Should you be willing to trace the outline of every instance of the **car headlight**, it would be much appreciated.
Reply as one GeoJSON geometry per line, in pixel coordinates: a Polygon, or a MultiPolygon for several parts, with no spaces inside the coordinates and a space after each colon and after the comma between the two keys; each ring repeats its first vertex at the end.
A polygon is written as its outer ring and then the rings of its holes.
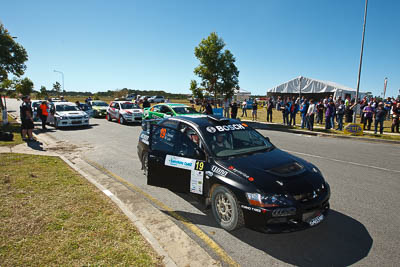
{"type": "Polygon", "coordinates": [[[88,115],[84,115],[84,118],[87,119],[90,117],[88,115]]]}
{"type": "Polygon", "coordinates": [[[289,206],[293,205],[293,202],[285,196],[284,195],[276,194],[267,194],[263,195],[258,193],[246,193],[246,196],[248,200],[249,204],[260,207],[264,207],[268,208],[272,207],[289,206]]]}
{"type": "Polygon", "coordinates": [[[66,116],[60,116],[60,120],[67,120],[69,118],[66,116]]]}

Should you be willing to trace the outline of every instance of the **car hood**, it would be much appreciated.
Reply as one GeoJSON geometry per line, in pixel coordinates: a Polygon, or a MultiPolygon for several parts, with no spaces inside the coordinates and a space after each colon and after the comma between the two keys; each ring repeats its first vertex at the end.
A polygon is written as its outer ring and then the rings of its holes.
{"type": "Polygon", "coordinates": [[[95,110],[102,111],[106,111],[107,109],[107,107],[96,106],[92,106],[92,109],[95,110]]]}
{"type": "Polygon", "coordinates": [[[81,116],[88,115],[83,111],[64,111],[62,112],[56,112],[56,115],[63,116],[73,117],[76,116],[81,116]]]}
{"type": "Polygon", "coordinates": [[[312,192],[320,188],[325,183],[324,179],[317,169],[313,170],[314,166],[306,161],[301,159],[281,150],[274,148],[273,150],[248,155],[233,157],[226,159],[217,160],[217,162],[227,169],[227,171],[240,177],[247,180],[251,177],[255,180],[251,182],[265,193],[289,194],[294,195],[312,192]]]}
{"type": "Polygon", "coordinates": [[[140,109],[124,109],[122,110],[121,111],[121,112],[132,113],[140,113],[144,112],[140,109]]]}

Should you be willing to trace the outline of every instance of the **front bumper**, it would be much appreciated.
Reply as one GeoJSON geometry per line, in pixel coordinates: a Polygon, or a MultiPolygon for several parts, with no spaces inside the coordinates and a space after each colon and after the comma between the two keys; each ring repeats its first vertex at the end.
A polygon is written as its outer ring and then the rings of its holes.
{"type": "Polygon", "coordinates": [[[124,115],[123,118],[128,122],[142,121],[142,113],[134,113],[131,115],[124,115]]]}
{"type": "Polygon", "coordinates": [[[295,213],[285,214],[286,208],[275,208],[271,209],[261,208],[245,204],[241,205],[245,220],[246,226],[260,231],[266,233],[274,233],[291,232],[301,230],[319,225],[321,223],[325,220],[329,212],[330,208],[329,200],[330,196],[330,189],[328,187],[325,193],[320,195],[319,197],[307,203],[297,204],[295,213]],[[324,218],[313,226],[310,221],[317,218],[324,218]],[[276,215],[278,214],[283,216],[276,215]]]}
{"type": "Polygon", "coordinates": [[[62,119],[64,120],[58,119],[57,122],[57,127],[64,127],[81,126],[88,126],[89,124],[89,119],[83,118],[81,119],[62,119]]]}
{"type": "Polygon", "coordinates": [[[107,110],[93,110],[93,117],[105,117],[107,113],[107,110]]]}

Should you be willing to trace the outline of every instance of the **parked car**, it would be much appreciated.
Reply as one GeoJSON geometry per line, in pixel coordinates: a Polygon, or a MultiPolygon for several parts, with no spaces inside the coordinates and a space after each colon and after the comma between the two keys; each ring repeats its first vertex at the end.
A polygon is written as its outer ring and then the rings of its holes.
{"type": "Polygon", "coordinates": [[[39,107],[43,101],[47,101],[45,100],[32,100],[31,103],[31,105],[33,113],[33,120],[35,121],[39,121],[40,119],[38,115],[37,111],[39,107]]]}
{"type": "Polygon", "coordinates": [[[316,226],[324,221],[329,211],[330,187],[317,167],[311,163],[277,148],[264,136],[241,121],[214,116],[185,116],[171,117],[152,124],[155,120],[142,121],[143,130],[139,137],[137,152],[146,176],[148,185],[165,188],[177,192],[193,193],[201,198],[206,205],[211,207],[216,222],[225,230],[232,231],[245,225],[263,232],[284,232],[298,230],[316,226]]]}
{"type": "Polygon", "coordinates": [[[165,103],[163,104],[154,105],[154,106],[150,108],[145,108],[143,114],[143,118],[146,119],[164,118],[173,116],[186,115],[202,115],[193,108],[184,104],[176,103],[165,103]]]}
{"type": "Polygon", "coordinates": [[[63,127],[74,126],[89,126],[89,115],[84,112],[77,107],[75,103],[67,102],[54,102],[50,104],[53,105],[55,110],[53,126],[57,128],[63,127]]]}
{"type": "Polygon", "coordinates": [[[162,96],[154,96],[152,97],[151,97],[147,100],[151,103],[164,103],[165,101],[164,97],[162,96]]]}
{"type": "Polygon", "coordinates": [[[89,104],[91,105],[93,112],[93,117],[106,117],[107,111],[108,106],[109,106],[106,102],[98,100],[93,100],[95,101],[90,101],[89,104]]]}
{"type": "Polygon", "coordinates": [[[107,109],[106,119],[111,122],[114,118],[115,119],[121,124],[125,124],[125,123],[138,121],[141,122],[143,113],[143,110],[137,105],[131,102],[123,101],[112,101],[107,109]]]}
{"type": "Polygon", "coordinates": [[[80,103],[80,109],[86,113],[89,117],[93,117],[93,110],[91,106],[87,104],[83,103],[80,103]]]}
{"type": "Polygon", "coordinates": [[[128,101],[136,100],[136,96],[138,95],[135,94],[129,94],[124,98],[128,101]]]}

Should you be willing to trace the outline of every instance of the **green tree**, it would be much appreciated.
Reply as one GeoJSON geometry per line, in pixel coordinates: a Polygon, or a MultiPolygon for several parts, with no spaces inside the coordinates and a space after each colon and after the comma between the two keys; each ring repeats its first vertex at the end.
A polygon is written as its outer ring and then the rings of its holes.
{"type": "Polygon", "coordinates": [[[59,82],[55,82],[53,85],[53,91],[54,91],[59,95],[61,91],[61,86],[59,82]]]}
{"type": "Polygon", "coordinates": [[[198,86],[197,81],[193,80],[191,80],[190,87],[191,92],[192,90],[192,94],[194,98],[202,99],[204,98],[203,89],[199,87],[198,86]]]}
{"type": "Polygon", "coordinates": [[[41,86],[39,96],[39,98],[47,98],[48,96],[47,90],[45,86],[41,86]]]}
{"type": "Polygon", "coordinates": [[[26,67],[25,62],[29,59],[26,51],[21,45],[14,41],[14,39],[5,28],[3,24],[0,24],[0,82],[1,82],[8,78],[8,74],[10,73],[18,77],[24,74],[26,67]]]}
{"type": "Polygon", "coordinates": [[[219,38],[217,34],[213,31],[207,38],[202,40],[199,45],[195,49],[195,55],[201,63],[195,68],[194,73],[199,76],[202,80],[201,84],[210,94],[214,94],[215,99],[219,95],[225,95],[229,97],[233,95],[234,89],[238,84],[238,80],[239,72],[235,64],[235,59],[232,53],[228,49],[224,50],[225,44],[222,38],[219,38]]]}
{"type": "Polygon", "coordinates": [[[34,85],[32,81],[28,78],[26,77],[18,82],[15,86],[16,91],[21,94],[24,95],[29,95],[32,93],[34,85]]]}

